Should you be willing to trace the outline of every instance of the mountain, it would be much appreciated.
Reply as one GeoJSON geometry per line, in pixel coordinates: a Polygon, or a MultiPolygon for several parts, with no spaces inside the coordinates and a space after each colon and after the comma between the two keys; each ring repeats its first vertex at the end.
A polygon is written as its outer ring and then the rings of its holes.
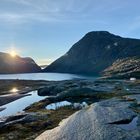
{"type": "Polygon", "coordinates": [[[111,66],[106,69],[105,69],[103,73],[105,77],[110,78],[126,78],[135,77],[140,78],[140,57],[131,57],[129,58],[119,59],[112,64],[111,66]]]}
{"type": "Polygon", "coordinates": [[[72,46],[72,48],[64,55],[58,59],[50,65],[43,71],[48,72],[53,72],[68,73],[87,74],[99,74],[108,67],[112,65],[112,63],[116,61],[118,59],[122,59],[127,57],[140,56],[140,40],[138,39],[124,38],[110,33],[106,31],[94,31],[86,34],[82,39],[72,46]]]}
{"type": "Polygon", "coordinates": [[[45,69],[48,65],[40,65],[41,69],[45,69]]]}
{"type": "Polygon", "coordinates": [[[4,74],[17,73],[27,73],[40,72],[41,70],[41,68],[36,64],[34,60],[28,57],[24,58],[22,58],[18,56],[13,57],[9,54],[8,53],[4,53],[0,52],[0,74],[4,74]]]}

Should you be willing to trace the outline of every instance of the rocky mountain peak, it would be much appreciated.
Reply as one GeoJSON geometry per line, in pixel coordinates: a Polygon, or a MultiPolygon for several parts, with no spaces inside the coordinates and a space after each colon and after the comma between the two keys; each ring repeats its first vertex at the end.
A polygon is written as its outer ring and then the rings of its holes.
{"type": "Polygon", "coordinates": [[[112,65],[117,59],[120,59],[129,57],[140,56],[140,40],[138,39],[124,38],[117,35],[112,34],[107,31],[94,31],[87,33],[83,38],[73,45],[69,51],[46,68],[44,71],[51,72],[73,73],[94,74],[98,74],[100,73],[108,67],[112,65]]]}

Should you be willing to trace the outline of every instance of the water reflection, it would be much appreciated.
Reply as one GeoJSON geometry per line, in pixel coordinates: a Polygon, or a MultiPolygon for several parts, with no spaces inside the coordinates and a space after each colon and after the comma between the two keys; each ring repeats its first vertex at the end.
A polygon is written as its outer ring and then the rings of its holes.
{"type": "Polygon", "coordinates": [[[28,106],[35,102],[37,102],[45,98],[46,97],[41,97],[37,95],[37,91],[34,91],[27,93],[31,96],[26,96],[17,100],[14,101],[5,105],[1,106],[1,108],[6,108],[6,109],[0,112],[0,117],[3,117],[13,115],[17,113],[18,112],[22,112],[23,110],[24,109],[28,106]]]}
{"type": "Polygon", "coordinates": [[[76,109],[80,109],[83,108],[88,107],[88,104],[85,102],[80,103],[76,102],[74,103],[67,101],[59,101],[61,102],[52,103],[46,106],[46,109],[51,110],[56,110],[60,108],[61,107],[70,106],[71,104],[72,108],[76,109]]]}
{"type": "Polygon", "coordinates": [[[19,91],[16,87],[13,87],[10,91],[10,92],[15,93],[19,91]]]}
{"type": "Polygon", "coordinates": [[[6,74],[8,75],[4,74],[2,75],[1,73],[0,78],[1,79],[19,79],[24,80],[22,79],[27,80],[42,80],[57,81],[65,80],[76,79],[94,79],[94,80],[98,78],[98,76],[94,77],[96,76],[86,76],[73,74],[69,74],[55,73],[32,73],[28,74],[6,74]]]}
{"type": "Polygon", "coordinates": [[[71,105],[71,102],[65,101],[60,101],[62,102],[53,103],[49,105],[47,105],[46,109],[51,110],[55,110],[61,107],[71,105]]]}

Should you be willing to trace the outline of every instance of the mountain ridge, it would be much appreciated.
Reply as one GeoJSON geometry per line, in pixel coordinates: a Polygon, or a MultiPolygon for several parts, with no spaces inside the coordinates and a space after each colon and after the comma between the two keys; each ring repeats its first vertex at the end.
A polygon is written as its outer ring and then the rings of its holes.
{"type": "Polygon", "coordinates": [[[44,71],[45,72],[54,72],[67,73],[71,73],[82,74],[80,73],[87,74],[99,74],[108,67],[112,65],[117,59],[122,59],[127,57],[140,56],[140,39],[130,38],[126,38],[116,35],[113,34],[107,31],[93,31],[88,33],[81,39],[72,46],[67,53],[59,58],[47,67],[44,71]]]}
{"type": "Polygon", "coordinates": [[[37,65],[33,59],[29,57],[25,57],[23,58],[17,55],[14,57],[13,57],[9,54],[8,53],[0,52],[0,74],[8,74],[23,73],[28,73],[41,72],[41,68],[37,65]]]}

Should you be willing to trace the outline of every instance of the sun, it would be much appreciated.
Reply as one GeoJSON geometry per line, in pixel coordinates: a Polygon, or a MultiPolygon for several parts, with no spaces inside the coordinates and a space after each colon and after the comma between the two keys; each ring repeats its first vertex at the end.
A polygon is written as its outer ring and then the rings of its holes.
{"type": "Polygon", "coordinates": [[[10,53],[10,54],[12,57],[16,57],[17,54],[16,51],[12,50],[10,53]]]}

